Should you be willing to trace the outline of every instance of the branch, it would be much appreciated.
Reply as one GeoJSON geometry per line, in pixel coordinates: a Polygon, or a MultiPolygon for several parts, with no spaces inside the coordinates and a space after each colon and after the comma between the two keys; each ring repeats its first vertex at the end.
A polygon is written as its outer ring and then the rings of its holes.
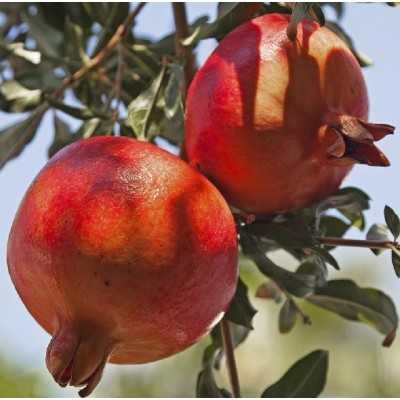
{"type": "Polygon", "coordinates": [[[226,359],[230,382],[232,388],[233,396],[237,398],[241,397],[240,392],[240,387],[238,374],[235,360],[234,351],[229,323],[227,320],[223,319],[220,323],[221,335],[222,335],[224,352],[226,356],[226,359]]]}
{"type": "Polygon", "coordinates": [[[394,248],[399,249],[400,247],[399,243],[392,241],[367,240],[345,239],[341,238],[329,237],[316,237],[316,240],[320,243],[325,245],[334,246],[359,247],[374,249],[392,249],[394,248]]]}
{"type": "Polygon", "coordinates": [[[182,94],[185,99],[186,92],[193,77],[195,72],[195,62],[191,46],[183,46],[182,41],[184,39],[190,35],[187,19],[186,8],[185,3],[181,2],[172,2],[173,13],[174,17],[174,21],[176,29],[175,40],[175,50],[177,57],[183,59],[184,63],[184,85],[182,89],[182,94]]]}
{"type": "Polygon", "coordinates": [[[119,25],[117,29],[106,45],[103,48],[96,56],[89,60],[87,64],[77,71],[72,75],[64,79],[62,85],[52,94],[56,97],[60,96],[66,88],[82,78],[84,76],[90,71],[96,68],[105,61],[115,47],[125,36],[128,32],[136,17],[140,12],[146,3],[140,2],[132,12],[128,15],[123,24],[119,25]]]}

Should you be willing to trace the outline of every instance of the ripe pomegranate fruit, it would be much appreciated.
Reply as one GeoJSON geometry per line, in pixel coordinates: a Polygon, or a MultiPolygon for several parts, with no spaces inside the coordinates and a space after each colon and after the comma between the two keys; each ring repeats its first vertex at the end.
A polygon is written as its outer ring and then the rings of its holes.
{"type": "Polygon", "coordinates": [[[60,385],[84,386],[79,395],[88,395],[99,382],[105,363],[142,363],[161,359],[184,349],[195,342],[217,322],[233,297],[237,280],[237,243],[234,221],[226,202],[213,185],[183,161],[151,144],[123,137],[97,137],[74,143],[56,154],[37,176],[25,196],[15,217],[8,243],[8,264],[11,277],[19,294],[29,311],[42,327],[53,336],[47,350],[46,361],[48,369],[60,385]]]}
{"type": "Polygon", "coordinates": [[[191,164],[197,166],[222,192],[230,203],[248,213],[265,214],[288,211],[309,205],[336,190],[355,163],[382,166],[390,165],[388,160],[373,143],[395,130],[391,125],[368,123],[368,100],[366,87],[358,62],[344,42],[326,27],[320,27],[315,21],[303,20],[298,27],[296,40],[292,42],[287,38],[289,15],[267,14],[245,23],[226,36],[194,77],[188,93],[185,122],[185,153],[191,164]]]}

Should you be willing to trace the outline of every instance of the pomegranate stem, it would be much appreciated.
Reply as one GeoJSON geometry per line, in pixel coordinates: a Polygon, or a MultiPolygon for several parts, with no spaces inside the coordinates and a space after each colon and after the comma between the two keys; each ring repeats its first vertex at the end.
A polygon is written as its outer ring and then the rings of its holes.
{"type": "Polygon", "coordinates": [[[227,320],[223,319],[220,324],[221,332],[223,343],[224,352],[226,356],[226,362],[228,370],[230,382],[234,398],[241,398],[240,391],[240,387],[238,373],[234,353],[234,348],[229,323],[227,320]]]}
{"type": "Polygon", "coordinates": [[[399,243],[392,241],[368,240],[346,239],[342,238],[330,237],[316,237],[316,240],[322,244],[334,246],[359,247],[374,249],[392,249],[394,248],[399,249],[400,247],[399,243]]]}

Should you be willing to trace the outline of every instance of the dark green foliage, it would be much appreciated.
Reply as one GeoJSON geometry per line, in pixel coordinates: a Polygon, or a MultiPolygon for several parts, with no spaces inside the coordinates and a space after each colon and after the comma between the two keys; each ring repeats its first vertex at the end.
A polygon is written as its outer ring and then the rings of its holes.
{"type": "Polygon", "coordinates": [[[268,388],[262,393],[262,397],[268,398],[269,397],[277,398],[282,397],[298,397],[302,398],[307,397],[317,397],[322,391],[325,385],[326,381],[328,366],[328,351],[318,350],[309,354],[298,361],[288,370],[280,380],[268,388]]]}

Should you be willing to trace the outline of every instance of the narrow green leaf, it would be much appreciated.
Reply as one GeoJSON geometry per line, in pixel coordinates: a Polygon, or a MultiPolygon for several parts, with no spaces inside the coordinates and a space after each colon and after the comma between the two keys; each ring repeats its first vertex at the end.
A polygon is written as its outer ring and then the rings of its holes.
{"type": "Polygon", "coordinates": [[[395,272],[397,277],[400,278],[400,256],[396,251],[392,250],[391,254],[392,262],[394,269],[395,272]]]}
{"type": "Polygon", "coordinates": [[[106,114],[96,114],[91,110],[87,108],[75,107],[67,104],[53,97],[49,96],[45,98],[51,106],[77,119],[86,120],[101,116],[105,118],[111,117],[106,114]]]}
{"type": "Polygon", "coordinates": [[[152,112],[156,104],[157,100],[163,81],[166,69],[164,66],[157,77],[153,81],[149,88],[143,92],[129,104],[128,111],[128,116],[127,123],[131,126],[137,137],[142,140],[146,138],[152,112]]]}
{"type": "Polygon", "coordinates": [[[323,350],[316,350],[299,360],[285,373],[281,379],[264,391],[261,397],[266,398],[277,398],[284,397],[289,398],[316,397],[320,395],[323,390],[326,383],[328,367],[328,352],[323,350]]]}
{"type": "Polygon", "coordinates": [[[64,39],[62,33],[46,23],[44,18],[39,9],[35,15],[32,15],[28,12],[23,11],[22,16],[23,21],[28,24],[29,30],[29,34],[34,38],[37,43],[38,47],[40,51],[54,57],[60,56],[60,50],[64,42],[64,39]]]}
{"type": "Polygon", "coordinates": [[[294,305],[290,299],[287,299],[283,305],[280,310],[279,317],[279,329],[280,333],[284,334],[290,332],[296,323],[298,310],[297,309],[294,305]]]}
{"type": "Polygon", "coordinates": [[[385,221],[395,240],[399,237],[400,231],[400,220],[398,216],[391,207],[390,207],[386,205],[384,209],[384,213],[385,221]]]}
{"type": "Polygon", "coordinates": [[[215,398],[232,397],[228,391],[222,389],[217,386],[211,365],[207,365],[204,369],[200,371],[197,378],[196,389],[196,397],[203,398],[215,398]]]}
{"type": "MultiPolygon", "coordinates": [[[[389,231],[387,226],[383,224],[373,224],[367,233],[366,238],[368,240],[374,240],[385,241],[390,240],[389,235],[389,231]]],[[[386,250],[384,249],[371,249],[372,252],[376,255],[378,255],[384,251],[386,250]]]]}
{"type": "Polygon", "coordinates": [[[303,297],[313,292],[316,285],[316,278],[313,276],[304,274],[294,273],[283,268],[277,265],[268,258],[264,253],[257,240],[252,236],[241,234],[240,241],[242,247],[243,253],[251,259],[256,264],[258,268],[264,275],[273,280],[278,284],[278,286],[286,290],[291,294],[298,297],[303,297]]]}
{"type": "Polygon", "coordinates": [[[37,109],[24,120],[14,125],[0,131],[0,168],[2,168],[7,162],[21,153],[24,148],[34,137],[38,127],[46,110],[47,109],[43,106],[37,109]]]}
{"type": "Polygon", "coordinates": [[[96,130],[99,126],[101,122],[102,121],[98,118],[93,118],[83,122],[83,123],[77,133],[77,135],[85,139],[89,138],[94,135],[94,134],[96,130]]]}
{"type": "Polygon", "coordinates": [[[253,329],[252,320],[257,311],[251,304],[248,295],[248,288],[239,277],[237,288],[235,295],[225,315],[226,319],[235,323],[239,325],[242,325],[250,329],[253,329]]]}
{"type": "Polygon", "coordinates": [[[321,257],[322,257],[322,259],[332,266],[337,270],[340,270],[340,267],[336,259],[325,249],[321,247],[316,246],[311,249],[310,250],[321,257]]]}
{"type": "Polygon", "coordinates": [[[74,137],[68,124],[65,122],[54,113],[54,137],[53,141],[48,150],[48,156],[51,157],[60,150],[60,149],[74,141],[74,137]]]}
{"type": "Polygon", "coordinates": [[[396,310],[392,300],[385,294],[377,289],[369,288],[361,288],[354,282],[350,280],[330,280],[325,286],[317,288],[314,293],[307,297],[307,300],[318,306],[326,309],[350,320],[368,323],[384,335],[388,335],[398,328],[398,318],[396,310]]]}

